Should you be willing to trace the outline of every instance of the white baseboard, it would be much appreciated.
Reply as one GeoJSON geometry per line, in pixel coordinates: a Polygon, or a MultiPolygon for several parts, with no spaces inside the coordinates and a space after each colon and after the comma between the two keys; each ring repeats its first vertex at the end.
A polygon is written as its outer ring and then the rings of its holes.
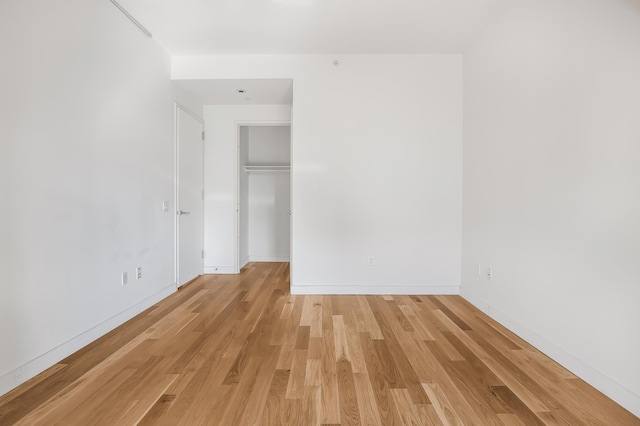
{"type": "MultiPolygon", "coordinates": [[[[272,257],[268,256],[250,256],[245,258],[240,261],[240,270],[250,262],[290,262],[290,257],[286,256],[276,256],[272,257]]],[[[237,274],[237,273],[233,266],[212,266],[204,266],[204,274],[237,274]]]]}
{"type": "Polygon", "coordinates": [[[239,269],[241,269],[245,266],[250,262],[250,257],[248,256],[244,258],[240,261],[240,264],[239,269]]]}
{"type": "Polygon", "coordinates": [[[204,274],[235,274],[237,273],[234,268],[233,266],[205,266],[204,269],[204,274]]]}
{"type": "Polygon", "coordinates": [[[459,295],[459,285],[333,285],[311,284],[297,284],[291,286],[291,294],[298,295],[459,295]]]}
{"type": "Polygon", "coordinates": [[[249,262],[290,262],[290,256],[249,256],[249,262]]]}
{"type": "Polygon", "coordinates": [[[549,341],[526,326],[520,323],[509,315],[494,307],[477,295],[462,286],[459,294],[465,299],[492,318],[567,369],[616,402],[636,416],[640,417],[640,396],[615,381],[577,358],[562,348],[549,341]]]}
{"type": "Polygon", "coordinates": [[[0,396],[6,393],[57,363],[65,358],[111,331],[122,324],[170,295],[176,291],[176,285],[174,283],[140,302],[128,308],[124,311],[93,327],[79,335],[39,356],[0,377],[0,396]]]}

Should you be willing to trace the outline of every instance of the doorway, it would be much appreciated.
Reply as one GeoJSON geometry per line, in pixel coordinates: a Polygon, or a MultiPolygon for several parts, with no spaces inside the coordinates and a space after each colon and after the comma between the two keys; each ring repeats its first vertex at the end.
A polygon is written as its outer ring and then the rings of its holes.
{"type": "Polygon", "coordinates": [[[289,262],[291,250],[291,179],[290,175],[291,153],[291,129],[289,124],[266,125],[262,124],[240,124],[238,128],[238,232],[238,271],[250,262],[289,262]]]}
{"type": "Polygon", "coordinates": [[[176,134],[175,139],[176,163],[175,168],[176,244],[175,255],[176,285],[180,287],[203,273],[203,185],[204,181],[203,140],[203,122],[194,114],[183,106],[176,104],[175,111],[175,118],[176,134]]]}

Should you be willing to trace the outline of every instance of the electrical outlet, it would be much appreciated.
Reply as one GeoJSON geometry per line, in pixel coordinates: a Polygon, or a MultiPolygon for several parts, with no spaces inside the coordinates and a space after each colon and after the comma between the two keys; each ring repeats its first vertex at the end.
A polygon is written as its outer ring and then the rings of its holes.
{"type": "Polygon", "coordinates": [[[491,281],[492,279],[492,268],[487,268],[486,272],[486,276],[487,280],[491,281]]]}
{"type": "Polygon", "coordinates": [[[140,280],[142,277],[142,267],[137,267],[136,270],[136,276],[137,280],[140,280]]]}
{"type": "Polygon", "coordinates": [[[369,256],[367,260],[367,264],[370,266],[374,265],[374,258],[373,256],[369,256]]]}
{"type": "Polygon", "coordinates": [[[121,285],[124,286],[128,284],[128,276],[127,272],[123,272],[121,276],[121,285]]]}

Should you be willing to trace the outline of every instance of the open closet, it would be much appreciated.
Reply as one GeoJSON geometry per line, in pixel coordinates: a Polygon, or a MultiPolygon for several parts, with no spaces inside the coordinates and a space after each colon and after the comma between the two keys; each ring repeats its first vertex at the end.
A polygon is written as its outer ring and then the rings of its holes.
{"type": "Polygon", "coordinates": [[[241,269],[249,262],[290,262],[290,222],[291,218],[290,195],[290,174],[291,142],[289,125],[240,125],[239,130],[238,156],[239,162],[238,209],[239,221],[238,231],[239,265],[241,269]]]}

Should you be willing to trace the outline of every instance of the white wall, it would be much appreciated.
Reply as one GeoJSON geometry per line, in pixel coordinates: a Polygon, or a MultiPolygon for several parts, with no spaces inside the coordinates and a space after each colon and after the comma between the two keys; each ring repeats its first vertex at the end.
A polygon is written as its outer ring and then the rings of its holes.
{"type": "Polygon", "coordinates": [[[238,252],[238,240],[236,207],[238,192],[238,124],[289,123],[291,116],[291,105],[206,105],[203,114],[205,125],[205,262],[205,273],[237,273],[241,259],[236,259],[238,252]]]}
{"type": "Polygon", "coordinates": [[[582,0],[534,0],[517,3],[464,57],[465,124],[464,163],[463,295],[624,406],[640,416],[640,340],[637,336],[640,322],[640,166],[640,9],[637,2],[582,0]],[[494,269],[492,282],[477,274],[477,264],[494,269]]]}
{"type": "Polygon", "coordinates": [[[0,6],[0,49],[3,61],[0,78],[3,101],[0,105],[0,272],[0,394],[36,374],[175,290],[173,265],[174,215],[162,212],[162,200],[173,201],[173,89],[170,80],[170,58],[108,1],[92,2],[69,0],[63,2],[3,0],[0,6]],[[121,286],[121,272],[129,272],[129,286],[121,286]],[[133,271],[141,265],[144,277],[136,282],[133,271]]]}
{"type": "MultiPolygon", "coordinates": [[[[273,261],[286,262],[290,261],[290,247],[291,243],[290,234],[290,172],[285,172],[248,173],[248,225],[245,231],[248,235],[248,253],[250,261],[273,261]]],[[[250,126],[248,130],[248,162],[252,165],[290,165],[291,130],[290,126],[250,126]]]]}
{"type": "MultiPolygon", "coordinates": [[[[460,55],[359,55],[321,56],[262,56],[174,57],[172,76],[177,79],[294,78],[292,138],[293,226],[292,271],[292,292],[353,293],[457,293],[460,282],[462,160],[462,64],[460,55]],[[374,266],[367,265],[369,256],[374,257],[374,266]]],[[[230,202],[231,190],[208,193],[210,232],[214,215],[224,223],[230,223],[233,212],[230,202]]],[[[211,184],[233,175],[232,164],[215,164],[207,180],[211,184]],[[226,170],[219,178],[214,177],[216,167],[226,170]]],[[[229,228],[208,234],[210,250],[216,240],[228,253],[229,228]]],[[[221,251],[208,258],[208,264],[231,264],[231,258],[221,251]]],[[[216,161],[209,152],[207,162],[216,161]]],[[[209,108],[204,115],[213,117],[209,108]]]]}

